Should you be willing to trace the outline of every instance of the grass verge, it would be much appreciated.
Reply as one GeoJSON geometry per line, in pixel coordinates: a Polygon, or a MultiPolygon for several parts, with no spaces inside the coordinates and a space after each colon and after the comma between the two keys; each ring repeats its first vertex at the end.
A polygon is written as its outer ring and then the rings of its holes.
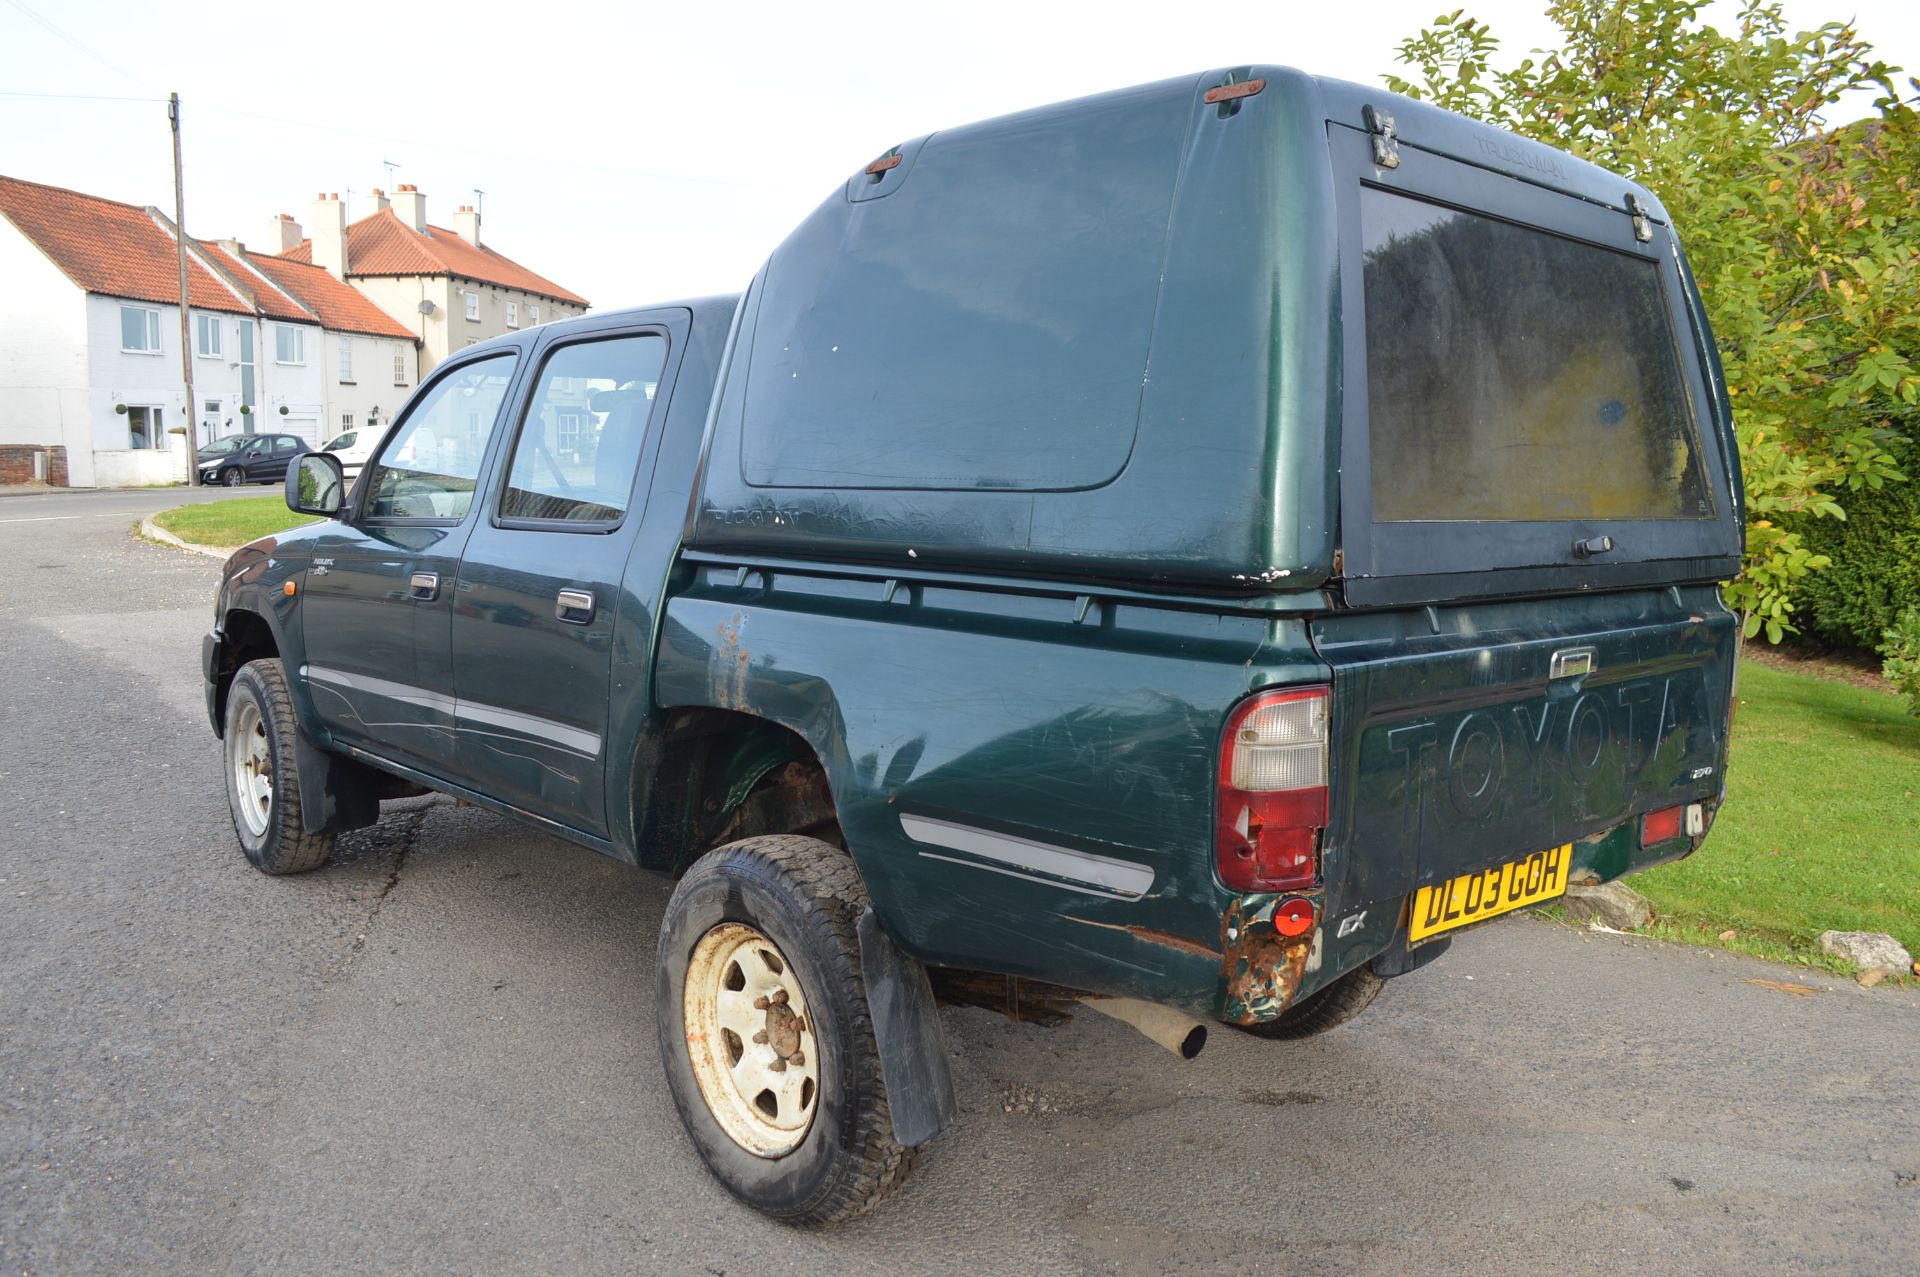
{"type": "Polygon", "coordinates": [[[1817,938],[1825,930],[1885,931],[1920,953],[1920,720],[1908,715],[1898,696],[1745,661],[1740,671],[1739,706],[1731,748],[1728,801],[1700,852],[1690,859],[1635,876],[1630,883],[1653,901],[1660,918],[1648,932],[1662,938],[1720,947],[1793,964],[1850,974],[1855,968],[1820,951],[1817,938]]]}
{"type": "Polygon", "coordinates": [[[157,526],[189,543],[215,548],[229,548],[294,527],[318,521],[314,516],[296,514],[287,507],[283,497],[275,496],[211,502],[178,507],[156,514],[152,520],[157,526]]]}

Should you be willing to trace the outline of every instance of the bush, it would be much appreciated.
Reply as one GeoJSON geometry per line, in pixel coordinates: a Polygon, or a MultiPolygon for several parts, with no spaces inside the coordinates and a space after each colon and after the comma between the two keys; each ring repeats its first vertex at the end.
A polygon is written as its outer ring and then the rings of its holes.
{"type": "Polygon", "coordinates": [[[1907,698],[1909,712],[1920,717],[1920,607],[1908,608],[1895,624],[1885,631],[1880,649],[1884,658],[1883,673],[1899,692],[1907,698]]]}
{"type": "MultiPolygon", "coordinates": [[[[1920,607],[1920,483],[1888,483],[1876,490],[1864,490],[1847,496],[1845,521],[1810,518],[1798,525],[1808,549],[1831,559],[1830,566],[1802,580],[1796,601],[1804,628],[1825,640],[1871,650],[1878,648],[1901,614],[1920,607]]],[[[1903,472],[1920,475],[1920,446],[1911,441],[1889,445],[1903,472]]]]}

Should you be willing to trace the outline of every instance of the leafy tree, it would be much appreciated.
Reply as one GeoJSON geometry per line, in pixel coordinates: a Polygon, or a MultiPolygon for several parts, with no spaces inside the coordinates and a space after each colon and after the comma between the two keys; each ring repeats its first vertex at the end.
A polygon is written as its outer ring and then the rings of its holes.
{"type": "Polygon", "coordinates": [[[1776,0],[1744,0],[1729,31],[1702,22],[1705,0],[1554,0],[1546,11],[1560,29],[1560,44],[1504,69],[1494,65],[1499,43],[1488,26],[1456,10],[1398,46],[1413,78],[1387,77],[1392,89],[1552,144],[1656,190],[1682,235],[1724,360],[1744,469],[1748,506],[1744,570],[1726,593],[1745,614],[1746,631],[1775,641],[1792,630],[1794,584],[1830,561],[1809,549],[1799,528],[1808,519],[1843,519],[1846,495],[1905,478],[1888,451],[1893,418],[1920,400],[1920,129],[1894,86],[1894,73],[1848,23],[1791,34],[1776,0]],[[1822,114],[1845,93],[1877,92],[1874,118],[1827,134],[1822,114]]]}

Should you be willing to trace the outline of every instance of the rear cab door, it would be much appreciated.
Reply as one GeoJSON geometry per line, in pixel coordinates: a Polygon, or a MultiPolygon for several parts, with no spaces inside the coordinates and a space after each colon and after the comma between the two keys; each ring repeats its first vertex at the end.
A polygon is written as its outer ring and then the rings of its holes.
{"type": "MultiPolygon", "coordinates": [[[[463,551],[452,625],[458,772],[467,785],[518,808],[596,838],[606,838],[610,704],[633,690],[615,687],[614,655],[621,613],[645,612],[653,600],[626,597],[622,582],[646,502],[667,392],[690,330],[690,311],[664,308],[543,336],[509,431],[484,512],[463,551]]],[[[630,665],[644,667],[645,653],[627,653],[630,665]]]]}
{"type": "Polygon", "coordinates": [[[1491,898],[1528,903],[1573,881],[1599,881],[1691,850],[1721,795],[1737,625],[1713,584],[1739,570],[1741,494],[1717,363],[1677,244],[1646,196],[1621,179],[1615,195],[1568,156],[1459,121],[1453,137],[1387,139],[1332,121],[1327,128],[1340,216],[1344,364],[1340,584],[1346,608],[1311,624],[1314,646],[1334,670],[1334,797],[1324,865],[1346,908],[1392,908],[1414,895],[1401,934],[1418,942],[1486,916],[1491,898]],[[1670,835],[1666,821],[1677,806],[1693,823],[1670,835]],[[1658,812],[1647,847],[1634,818],[1658,812]]]}

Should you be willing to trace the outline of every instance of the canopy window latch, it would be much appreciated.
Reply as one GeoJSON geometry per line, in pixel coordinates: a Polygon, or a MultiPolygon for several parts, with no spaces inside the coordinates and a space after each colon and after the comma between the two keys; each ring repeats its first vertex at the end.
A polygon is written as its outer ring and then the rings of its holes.
{"type": "Polygon", "coordinates": [[[1645,205],[1636,194],[1628,193],[1625,201],[1627,209],[1631,215],[1634,233],[1636,241],[1643,243],[1649,242],[1652,237],[1652,224],[1645,205]]]}
{"type": "Polygon", "coordinates": [[[1393,117],[1377,110],[1369,103],[1363,107],[1364,120],[1371,138],[1373,159],[1377,167],[1390,169],[1397,168],[1400,162],[1395,122],[1393,117]]]}

